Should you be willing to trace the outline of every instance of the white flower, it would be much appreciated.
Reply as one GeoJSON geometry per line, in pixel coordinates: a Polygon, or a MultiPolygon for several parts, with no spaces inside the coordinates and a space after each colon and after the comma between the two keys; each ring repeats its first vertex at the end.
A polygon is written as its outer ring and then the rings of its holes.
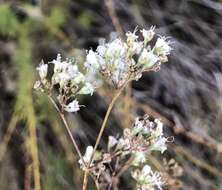
{"type": "Polygon", "coordinates": [[[100,56],[104,56],[106,51],[106,47],[104,45],[100,45],[96,48],[98,49],[96,50],[100,56]]]}
{"type": "Polygon", "coordinates": [[[141,30],[141,32],[143,36],[145,44],[153,39],[153,38],[155,34],[154,29],[156,28],[153,26],[148,30],[144,30],[146,29],[141,30]]]}
{"type": "Polygon", "coordinates": [[[61,54],[57,54],[57,58],[52,61],[51,63],[54,64],[54,73],[62,72],[67,66],[67,63],[61,60],[61,54]]]}
{"type": "Polygon", "coordinates": [[[44,64],[42,61],[39,66],[38,68],[37,66],[37,69],[39,73],[39,75],[41,79],[42,80],[46,78],[48,70],[48,64],[44,64]]]}
{"type": "Polygon", "coordinates": [[[118,142],[116,138],[112,136],[109,136],[108,141],[108,148],[109,150],[115,146],[118,142]]]}
{"type": "Polygon", "coordinates": [[[150,166],[149,165],[145,165],[142,170],[142,175],[146,176],[150,174],[152,171],[150,166]]]}
{"type": "Polygon", "coordinates": [[[120,83],[121,85],[121,82],[126,80],[127,76],[127,73],[128,69],[126,63],[125,64],[124,59],[120,58],[116,59],[113,62],[112,67],[111,65],[112,69],[112,75],[110,77],[114,83],[119,85],[120,83]]]}
{"type": "Polygon", "coordinates": [[[160,137],[156,139],[153,143],[150,148],[150,150],[159,151],[162,153],[164,153],[164,152],[167,148],[166,144],[167,140],[168,139],[164,137],[160,137]]]}
{"type": "Polygon", "coordinates": [[[133,173],[132,171],[132,176],[137,182],[138,189],[143,190],[154,190],[156,186],[159,190],[162,190],[162,185],[163,187],[164,183],[161,178],[160,174],[158,172],[154,172],[152,171],[150,166],[149,165],[145,165],[141,171],[137,170],[136,169],[133,173]]]}
{"type": "MultiPolygon", "coordinates": [[[[91,158],[93,154],[93,149],[94,151],[93,146],[87,146],[85,153],[85,155],[83,157],[84,163],[87,165],[90,161],[91,158]]],[[[84,169],[83,161],[81,159],[77,162],[79,162],[80,166],[84,169]]]]}
{"type": "Polygon", "coordinates": [[[148,182],[151,186],[151,181],[150,181],[152,173],[151,167],[149,165],[145,165],[142,169],[141,171],[137,170],[136,169],[133,173],[132,171],[132,176],[138,183],[142,185],[143,184],[148,184],[148,182]]]}
{"type": "Polygon", "coordinates": [[[78,66],[75,64],[71,64],[73,63],[69,60],[63,61],[61,60],[61,56],[59,53],[57,56],[57,59],[52,61],[51,63],[54,64],[54,73],[52,77],[52,84],[54,85],[59,83],[60,87],[65,87],[70,81],[72,85],[80,84],[78,83],[83,82],[84,82],[85,78],[83,74],[80,72],[79,71],[78,66]]]}
{"type": "Polygon", "coordinates": [[[166,55],[170,54],[170,52],[172,49],[169,44],[170,44],[170,41],[166,41],[166,38],[165,37],[161,37],[159,38],[158,38],[154,47],[154,52],[158,55],[166,55]]]}
{"type": "Polygon", "coordinates": [[[79,94],[88,94],[92,95],[94,91],[94,87],[92,86],[93,85],[87,82],[85,84],[78,93],[79,94]]]}
{"type": "Polygon", "coordinates": [[[152,131],[152,135],[156,137],[162,136],[163,134],[163,124],[160,120],[156,119],[154,121],[157,125],[155,129],[153,130],[152,131]]]}
{"type": "Polygon", "coordinates": [[[133,32],[128,32],[126,33],[127,39],[127,43],[130,44],[136,41],[138,37],[136,34],[136,30],[132,33],[133,32]]]}
{"type": "Polygon", "coordinates": [[[141,164],[146,162],[146,156],[145,152],[140,151],[136,151],[134,154],[134,159],[132,164],[135,166],[139,166],[141,164]]]}
{"type": "Polygon", "coordinates": [[[74,78],[79,74],[78,67],[77,65],[74,65],[70,63],[68,63],[65,71],[62,72],[66,72],[69,76],[70,79],[73,79],[74,78]]]}
{"type": "Polygon", "coordinates": [[[97,69],[99,68],[99,64],[97,59],[97,55],[93,50],[89,50],[87,55],[86,58],[85,67],[89,69],[92,68],[90,69],[94,68],[92,69],[97,69]]]}
{"type": "Polygon", "coordinates": [[[139,66],[140,64],[144,66],[145,69],[148,69],[155,65],[159,60],[158,56],[157,56],[151,51],[148,52],[147,49],[144,49],[140,57],[139,58],[138,62],[139,66]]]}
{"type": "Polygon", "coordinates": [[[61,73],[55,73],[53,77],[53,84],[55,84],[59,83],[60,87],[64,87],[68,82],[70,79],[70,75],[69,77],[68,73],[64,72],[59,72],[61,73]]]}
{"type": "Polygon", "coordinates": [[[162,186],[165,184],[164,180],[163,182],[161,176],[159,172],[154,172],[152,178],[153,182],[157,187],[159,190],[162,190],[162,186]]]}
{"type": "Polygon", "coordinates": [[[84,156],[84,160],[87,164],[89,162],[93,153],[93,146],[87,146],[86,151],[84,156]]]}
{"type": "Polygon", "coordinates": [[[119,38],[115,39],[115,40],[111,42],[106,44],[107,48],[105,53],[105,57],[108,59],[114,60],[112,59],[118,58],[124,56],[125,52],[126,52],[125,45],[123,41],[120,39],[119,38]]]}
{"type": "Polygon", "coordinates": [[[73,100],[73,101],[69,103],[69,104],[64,106],[64,110],[68,112],[75,112],[79,111],[80,107],[78,101],[77,100],[73,100]]]}
{"type": "Polygon", "coordinates": [[[121,72],[125,71],[126,67],[126,62],[125,64],[124,59],[120,58],[116,59],[114,62],[115,70],[116,70],[120,72],[121,72]]]}
{"type": "Polygon", "coordinates": [[[129,46],[129,53],[130,55],[134,55],[136,52],[136,54],[140,54],[141,51],[143,47],[143,42],[139,42],[136,41],[132,42],[129,46]]]}
{"type": "Polygon", "coordinates": [[[130,147],[130,143],[129,139],[120,138],[117,145],[116,149],[119,149],[117,150],[121,149],[125,148],[123,149],[129,149],[130,147]]]}
{"type": "Polygon", "coordinates": [[[82,73],[78,72],[78,73],[74,79],[72,81],[73,84],[78,84],[85,81],[85,77],[82,73]]]}
{"type": "Polygon", "coordinates": [[[136,135],[142,131],[143,131],[143,122],[138,119],[140,118],[136,118],[134,126],[132,130],[133,135],[136,135]]]}

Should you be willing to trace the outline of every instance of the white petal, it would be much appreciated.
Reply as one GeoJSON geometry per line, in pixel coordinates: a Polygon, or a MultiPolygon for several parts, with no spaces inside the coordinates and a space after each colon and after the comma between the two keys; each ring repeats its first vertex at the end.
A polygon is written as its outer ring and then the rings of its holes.
{"type": "Polygon", "coordinates": [[[87,82],[86,84],[85,82],[85,84],[78,93],[79,94],[88,94],[92,95],[94,91],[94,88],[92,84],[87,82]]]}
{"type": "Polygon", "coordinates": [[[73,100],[73,101],[69,103],[69,104],[64,106],[64,110],[68,112],[75,112],[79,111],[80,108],[77,100],[73,100]]]}
{"type": "Polygon", "coordinates": [[[43,61],[39,66],[38,68],[37,66],[37,69],[39,73],[39,75],[42,80],[46,78],[48,70],[48,64],[44,64],[43,61]]]}
{"type": "Polygon", "coordinates": [[[116,138],[112,136],[109,136],[108,143],[108,148],[109,150],[117,144],[118,142],[116,138]]]}
{"type": "Polygon", "coordinates": [[[93,146],[87,146],[86,151],[84,157],[85,162],[88,163],[90,160],[93,153],[93,146]]]}

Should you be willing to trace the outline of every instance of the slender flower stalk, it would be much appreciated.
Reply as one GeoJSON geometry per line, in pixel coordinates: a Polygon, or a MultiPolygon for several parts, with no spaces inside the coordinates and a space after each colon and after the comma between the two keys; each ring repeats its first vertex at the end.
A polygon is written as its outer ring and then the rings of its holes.
{"type": "Polygon", "coordinates": [[[100,129],[98,137],[97,137],[93,152],[92,156],[91,157],[86,171],[85,171],[83,183],[83,190],[86,190],[88,181],[88,169],[91,164],[93,161],[93,157],[99,144],[104,131],[109,117],[113,107],[115,103],[121,94],[124,89],[127,85],[130,80],[128,80],[118,91],[113,98],[108,108],[102,124],[100,129]]]}
{"type": "Polygon", "coordinates": [[[69,136],[76,151],[78,155],[82,161],[82,162],[86,167],[86,164],[81,153],[81,151],[80,151],[76,141],[75,140],[72,134],[67,122],[65,118],[64,113],[61,112],[61,111],[54,100],[51,96],[48,96],[48,97],[55,108],[59,114],[64,124],[66,130],[69,136]]]}

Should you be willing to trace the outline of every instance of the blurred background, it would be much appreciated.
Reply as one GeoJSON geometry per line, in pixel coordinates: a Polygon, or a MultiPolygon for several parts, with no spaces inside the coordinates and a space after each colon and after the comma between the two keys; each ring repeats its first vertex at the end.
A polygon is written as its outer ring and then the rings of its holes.
{"type": "MultiPolygon", "coordinates": [[[[121,134],[123,128],[131,126],[135,117],[145,113],[161,119],[167,136],[174,136],[174,142],[169,144],[169,148],[163,155],[155,154],[149,158],[149,163],[154,168],[167,174],[169,178],[164,189],[205,190],[222,190],[222,0],[216,0],[53,0],[1,0],[0,7],[0,190],[8,190],[33,189],[35,183],[41,180],[41,187],[45,190],[62,190],[81,189],[81,172],[77,163],[78,157],[73,149],[57,113],[44,95],[37,93],[33,91],[33,84],[36,79],[36,67],[42,59],[46,62],[56,58],[57,53],[61,53],[63,57],[73,57],[80,63],[84,62],[85,49],[95,49],[100,38],[109,38],[110,33],[115,31],[120,35],[128,30],[133,31],[135,27],[148,29],[151,25],[156,25],[156,32],[162,35],[170,36],[173,43],[174,50],[171,55],[168,63],[164,64],[159,72],[151,72],[144,74],[140,80],[131,84],[126,93],[121,96],[109,120],[100,148],[105,147],[108,135],[114,135],[121,134]],[[171,166],[167,164],[173,157],[179,166],[171,166]]],[[[68,114],[67,116],[73,135],[77,140],[83,153],[86,146],[94,143],[110,100],[110,95],[104,88],[100,88],[92,97],[85,97],[80,102],[85,105],[78,114],[68,114]]],[[[129,174],[125,173],[120,181],[120,189],[129,190],[133,189],[133,185],[129,179],[129,174]]],[[[89,189],[95,189],[92,185],[89,189]]]]}

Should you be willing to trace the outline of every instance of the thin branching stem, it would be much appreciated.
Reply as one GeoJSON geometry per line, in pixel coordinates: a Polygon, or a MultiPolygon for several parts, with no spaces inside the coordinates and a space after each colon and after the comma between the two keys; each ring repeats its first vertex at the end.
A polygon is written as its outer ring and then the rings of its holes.
{"type": "Polygon", "coordinates": [[[58,112],[65,126],[65,128],[71,140],[74,147],[77,152],[78,155],[82,161],[85,166],[86,166],[86,162],[85,164],[83,157],[79,148],[73,136],[66,120],[64,115],[59,108],[54,100],[51,96],[48,96],[53,105],[58,112]]]}
{"type": "Polygon", "coordinates": [[[100,129],[98,137],[97,137],[93,152],[93,153],[91,157],[86,170],[84,174],[83,186],[82,190],[86,190],[88,181],[88,177],[89,171],[88,169],[93,161],[94,155],[96,151],[101,139],[107,123],[109,117],[113,107],[116,101],[119,97],[124,89],[127,85],[130,80],[126,82],[117,92],[114,96],[108,108],[102,124],[100,129]]]}

